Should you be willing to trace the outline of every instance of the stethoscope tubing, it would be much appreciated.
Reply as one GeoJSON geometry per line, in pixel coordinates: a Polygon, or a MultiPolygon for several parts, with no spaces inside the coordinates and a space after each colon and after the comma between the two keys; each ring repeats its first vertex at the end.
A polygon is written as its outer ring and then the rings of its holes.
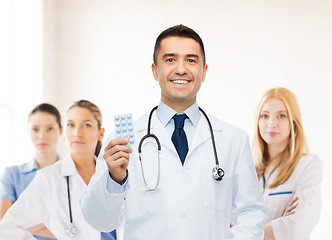
{"type": "Polygon", "coordinates": [[[72,215],[71,200],[70,192],[69,181],[69,176],[66,176],[67,184],[68,201],[69,211],[70,221],[71,225],[73,221],[72,215]]]}
{"type": "Polygon", "coordinates": [[[219,163],[217,153],[216,147],[215,140],[213,132],[212,125],[207,115],[203,109],[199,107],[199,110],[202,112],[206,119],[208,123],[211,137],[212,141],[212,142],[214,153],[216,166],[219,168],[219,163]]]}
{"type": "MultiPolygon", "coordinates": [[[[159,107],[155,106],[151,111],[149,115],[148,122],[147,135],[143,136],[139,143],[138,148],[139,157],[141,168],[143,180],[147,191],[153,191],[157,189],[159,185],[160,175],[160,164],[161,146],[160,142],[157,136],[153,134],[152,135],[150,131],[151,129],[151,121],[153,112],[159,107]],[[148,187],[145,177],[143,168],[142,159],[142,148],[143,142],[148,138],[154,138],[158,146],[158,176],[156,184],[154,188],[152,188],[148,187]]],[[[201,111],[208,123],[211,137],[215,160],[215,162],[216,166],[212,169],[212,173],[213,177],[216,181],[221,181],[224,175],[224,173],[223,169],[219,167],[219,163],[217,153],[214,135],[212,125],[207,115],[204,111],[204,110],[199,107],[200,112],[201,111]]]]}

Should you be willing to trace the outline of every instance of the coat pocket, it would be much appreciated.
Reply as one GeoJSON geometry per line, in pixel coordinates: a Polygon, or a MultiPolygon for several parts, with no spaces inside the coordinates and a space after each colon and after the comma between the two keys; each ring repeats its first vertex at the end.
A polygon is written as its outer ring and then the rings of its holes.
{"type": "Polygon", "coordinates": [[[294,196],[294,191],[292,185],[286,184],[284,184],[272,189],[268,189],[268,191],[266,195],[265,196],[266,205],[269,215],[270,219],[272,216],[272,219],[277,218],[282,216],[289,203],[290,203],[294,196]]]}

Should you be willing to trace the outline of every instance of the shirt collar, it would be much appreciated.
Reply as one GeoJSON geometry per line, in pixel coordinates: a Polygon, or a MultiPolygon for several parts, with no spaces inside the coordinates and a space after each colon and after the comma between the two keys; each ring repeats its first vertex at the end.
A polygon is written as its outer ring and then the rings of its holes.
{"type": "MultiPolygon", "coordinates": [[[[20,171],[23,173],[27,173],[38,170],[38,166],[35,158],[31,160],[31,161],[24,164],[20,166],[20,171]]],[[[61,157],[57,156],[57,161],[61,159],[59,158],[61,157]]]]}
{"type": "MultiPolygon", "coordinates": [[[[174,115],[178,113],[173,109],[168,106],[161,101],[160,102],[156,111],[156,113],[164,128],[167,124],[168,124],[174,115]]],[[[195,102],[195,103],[184,111],[184,112],[195,127],[197,126],[199,120],[201,115],[198,107],[197,102],[195,102]]]]}
{"type": "Polygon", "coordinates": [[[26,173],[31,172],[39,169],[38,168],[38,167],[35,159],[32,159],[32,160],[20,166],[20,170],[22,173],[26,173]]]}

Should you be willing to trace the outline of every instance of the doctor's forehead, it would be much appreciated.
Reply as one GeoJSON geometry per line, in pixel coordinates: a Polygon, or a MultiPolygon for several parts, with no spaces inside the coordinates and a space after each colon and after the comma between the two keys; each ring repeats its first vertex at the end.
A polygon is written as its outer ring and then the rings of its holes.
{"type": "Polygon", "coordinates": [[[192,55],[190,54],[196,55],[200,58],[203,59],[203,52],[198,42],[195,40],[191,38],[183,37],[168,37],[164,39],[163,39],[157,52],[157,58],[161,58],[165,55],[163,54],[185,55],[192,55]]]}

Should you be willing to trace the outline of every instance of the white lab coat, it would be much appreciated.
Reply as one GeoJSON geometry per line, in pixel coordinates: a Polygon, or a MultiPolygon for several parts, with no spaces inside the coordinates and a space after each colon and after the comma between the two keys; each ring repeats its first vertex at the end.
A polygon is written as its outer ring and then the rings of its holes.
{"type": "MultiPolygon", "coordinates": [[[[272,220],[272,226],[274,234],[276,240],[308,240],[311,232],[317,223],[318,222],[321,210],[321,203],[320,184],[322,179],[323,169],[321,160],[317,156],[310,154],[301,158],[297,164],[293,173],[289,179],[283,184],[271,189],[266,188],[263,195],[268,213],[269,220],[272,220]],[[294,214],[286,217],[281,217],[290,202],[295,196],[299,196],[298,205],[294,214]]],[[[269,184],[273,182],[279,171],[273,171],[269,180],[269,184]]],[[[260,180],[260,185],[263,189],[262,177],[260,180]]]]}
{"type": "Polygon", "coordinates": [[[66,240],[78,239],[81,240],[87,240],[100,239],[101,233],[90,226],[85,220],[81,211],[79,202],[87,188],[86,184],[77,171],[74,163],[69,154],[66,158],[61,160],[50,166],[38,171],[37,175],[11,208],[8,210],[0,224],[0,240],[6,240],[10,239],[21,240],[36,239],[26,229],[37,224],[42,223],[50,230],[57,239],[66,240]],[[70,237],[66,234],[66,230],[70,222],[66,176],[69,176],[70,192],[73,221],[78,230],[78,234],[74,238],[70,237]]]}
{"type": "MultiPolygon", "coordinates": [[[[157,135],[161,143],[161,165],[159,190],[150,192],[146,191],[138,158],[138,143],[147,132],[148,115],[144,116],[134,123],[135,141],[128,169],[129,175],[128,180],[129,186],[123,194],[109,194],[106,188],[107,177],[109,173],[103,157],[103,148],[97,162],[97,169],[88,187],[88,193],[82,200],[82,211],[88,222],[98,230],[108,231],[117,227],[125,220],[125,228],[124,239],[165,240],[192,240],[197,239],[220,240],[227,239],[227,235],[230,235],[229,228],[232,218],[234,226],[231,231],[235,239],[245,240],[250,239],[254,240],[263,239],[263,227],[266,217],[264,205],[259,186],[246,133],[211,116],[210,117],[214,132],[220,165],[225,172],[224,178],[219,182],[213,179],[212,172],[215,162],[208,124],[205,118],[201,116],[193,139],[190,145],[184,165],[182,166],[174,146],[158,118],[153,113],[151,128],[151,132],[157,135]]],[[[143,164],[145,177],[150,188],[155,186],[158,174],[156,145],[153,139],[149,138],[145,142],[143,148],[143,164]]],[[[106,140],[104,148],[113,136],[113,135],[106,140]]]]}

